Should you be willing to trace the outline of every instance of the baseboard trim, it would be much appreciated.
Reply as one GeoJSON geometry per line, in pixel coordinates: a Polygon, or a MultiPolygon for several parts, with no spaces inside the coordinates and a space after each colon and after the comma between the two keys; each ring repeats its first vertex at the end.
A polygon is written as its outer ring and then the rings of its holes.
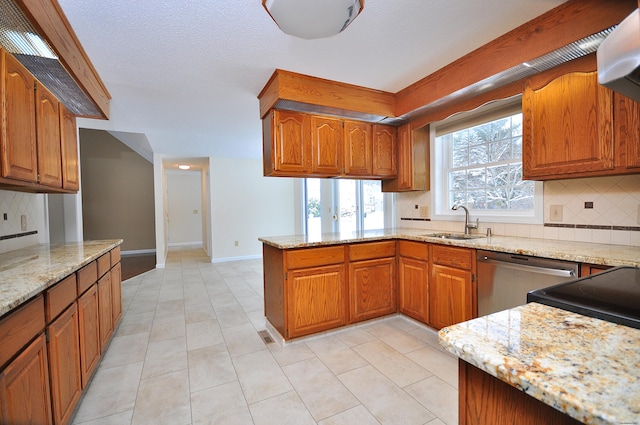
{"type": "Polygon", "coordinates": [[[243,256],[233,257],[213,258],[211,259],[211,263],[220,263],[237,261],[246,260],[258,259],[262,258],[262,255],[258,254],[259,255],[253,255],[243,256]]]}

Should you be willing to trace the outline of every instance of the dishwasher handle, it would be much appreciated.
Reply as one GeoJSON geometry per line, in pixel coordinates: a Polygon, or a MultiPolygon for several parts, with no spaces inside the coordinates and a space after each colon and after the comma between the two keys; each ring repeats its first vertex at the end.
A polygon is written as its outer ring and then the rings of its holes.
{"type": "Polygon", "coordinates": [[[480,262],[491,264],[502,267],[510,268],[510,269],[536,273],[556,276],[567,277],[576,277],[574,270],[559,269],[544,267],[533,266],[529,265],[525,265],[497,260],[490,259],[485,256],[480,262]]]}

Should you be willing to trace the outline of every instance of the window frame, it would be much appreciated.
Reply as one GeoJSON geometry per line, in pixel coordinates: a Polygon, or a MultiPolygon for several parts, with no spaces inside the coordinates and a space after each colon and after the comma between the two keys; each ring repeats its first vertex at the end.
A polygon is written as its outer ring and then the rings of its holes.
{"type": "MultiPolygon", "coordinates": [[[[521,95],[511,98],[491,102],[471,111],[460,113],[441,121],[437,122],[430,126],[431,169],[432,189],[430,193],[430,200],[432,207],[432,220],[451,221],[459,221],[461,217],[460,211],[452,211],[448,195],[448,170],[447,165],[452,153],[441,146],[436,145],[436,136],[447,134],[510,116],[521,110],[521,95]]],[[[543,182],[534,181],[534,208],[530,210],[502,210],[468,209],[473,219],[479,218],[481,222],[516,223],[529,224],[542,224],[544,207],[543,192],[543,182]]]]}

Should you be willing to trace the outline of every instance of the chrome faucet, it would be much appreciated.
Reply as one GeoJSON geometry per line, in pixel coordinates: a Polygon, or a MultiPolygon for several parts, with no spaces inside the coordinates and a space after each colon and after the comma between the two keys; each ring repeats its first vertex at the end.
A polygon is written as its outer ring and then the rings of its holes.
{"type": "Polygon", "coordinates": [[[470,224],[469,221],[469,212],[468,208],[462,205],[460,205],[454,204],[451,209],[455,211],[459,209],[460,208],[464,209],[465,213],[465,219],[464,232],[465,236],[470,234],[470,229],[477,229],[479,224],[479,218],[476,219],[476,223],[474,224],[470,224]]]}

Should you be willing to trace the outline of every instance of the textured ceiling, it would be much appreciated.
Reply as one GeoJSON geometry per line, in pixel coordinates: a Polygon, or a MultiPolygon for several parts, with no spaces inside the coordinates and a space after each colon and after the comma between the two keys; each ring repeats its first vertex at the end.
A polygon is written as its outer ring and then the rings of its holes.
{"type": "Polygon", "coordinates": [[[396,92],[504,33],[560,4],[564,0],[366,0],[363,12],[343,33],[331,38],[315,40],[302,40],[282,33],[264,10],[260,0],[82,0],[58,0],[92,62],[112,95],[110,121],[80,119],[79,126],[135,134],[155,153],[173,157],[198,157],[207,156],[260,158],[262,138],[257,95],[276,68],[392,92],[396,92]]]}

